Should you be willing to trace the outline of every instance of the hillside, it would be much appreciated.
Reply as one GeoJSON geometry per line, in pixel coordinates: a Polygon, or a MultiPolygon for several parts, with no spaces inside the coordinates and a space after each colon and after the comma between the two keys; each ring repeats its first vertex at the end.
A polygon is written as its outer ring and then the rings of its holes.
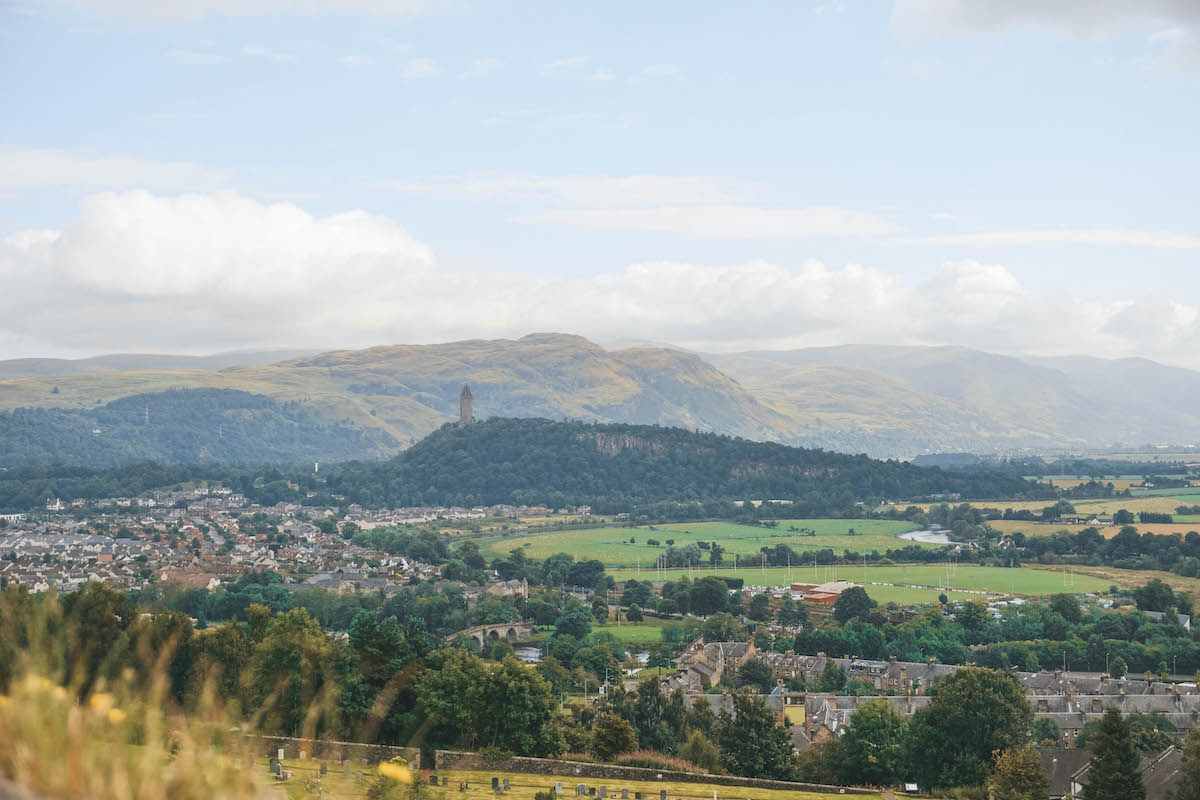
{"type": "Polygon", "coordinates": [[[303,406],[231,389],[190,389],[135,395],[88,410],[24,409],[0,413],[0,464],[82,464],[96,466],[118,466],[143,461],[186,463],[214,461],[224,463],[301,462],[344,459],[388,452],[390,443],[378,433],[325,419],[303,406]]]}
{"type": "MultiPolygon", "coordinates": [[[[464,382],[473,386],[476,418],[493,416],[566,418],[668,425],[735,434],[756,439],[778,438],[789,430],[787,419],[755,399],[738,384],[695,355],[676,351],[644,348],[611,352],[581,337],[558,334],[535,334],[516,340],[477,340],[425,346],[396,345],[355,351],[335,351],[259,366],[238,366],[217,371],[201,370],[91,372],[0,381],[0,410],[39,408],[89,412],[130,395],[156,395],[172,389],[238,390],[304,409],[310,421],[344,425],[360,432],[360,449],[338,457],[370,458],[397,453],[457,415],[458,394],[464,382]]],[[[12,463],[27,463],[31,457],[16,448],[7,454],[12,463]]],[[[86,463],[119,463],[124,454],[91,458],[86,463]]],[[[220,420],[213,416],[208,427],[212,440],[218,437],[220,420]]],[[[174,458],[171,451],[142,453],[147,458],[174,458]]]]}
{"type": "MultiPolygon", "coordinates": [[[[255,459],[254,441],[262,444],[257,460],[324,453],[323,459],[393,456],[457,416],[457,396],[464,382],[473,386],[476,417],[528,417],[674,426],[769,441],[889,457],[909,457],[928,452],[1004,452],[1200,441],[1200,408],[1190,400],[1200,392],[1200,373],[1139,359],[1018,358],[953,347],[849,346],[724,354],[699,354],[657,343],[628,340],[605,348],[579,336],[545,332],[511,340],[473,340],[430,345],[396,345],[304,355],[269,364],[254,363],[264,352],[203,357],[111,356],[76,362],[0,362],[0,374],[25,374],[0,383],[0,413],[21,408],[93,413],[113,402],[137,395],[155,396],[171,389],[233,390],[302,409],[313,429],[337,425],[355,433],[340,447],[285,427],[266,429],[237,457],[255,459]],[[272,430],[293,438],[271,443],[272,430]]],[[[134,449],[85,448],[77,453],[86,463],[109,464],[140,457],[172,459],[176,450],[143,442],[134,449]]],[[[0,452],[9,464],[39,462],[54,455],[30,437],[31,447],[0,452]]],[[[197,418],[188,422],[197,436],[219,441],[222,421],[213,415],[205,425],[197,418]]],[[[59,417],[53,425],[83,424],[80,417],[59,417]]]]}
{"type": "Polygon", "coordinates": [[[327,477],[329,488],[365,505],[403,505],[528,503],[554,505],[595,504],[599,509],[618,510],[654,502],[754,499],[805,500],[821,506],[823,510],[851,507],[855,501],[918,497],[955,491],[966,497],[1015,496],[1031,488],[1023,479],[986,472],[955,473],[894,461],[886,461],[665,427],[496,418],[469,426],[446,425],[395,459],[381,463],[348,463],[333,469],[327,477]]]}
{"type": "Polygon", "coordinates": [[[851,346],[704,356],[803,430],[794,440],[838,447],[840,441],[870,443],[865,452],[975,451],[992,452],[1024,448],[1072,448],[1200,440],[1200,408],[1186,400],[1200,389],[1200,373],[1139,359],[1053,358],[1017,358],[956,347],[851,346]]]}

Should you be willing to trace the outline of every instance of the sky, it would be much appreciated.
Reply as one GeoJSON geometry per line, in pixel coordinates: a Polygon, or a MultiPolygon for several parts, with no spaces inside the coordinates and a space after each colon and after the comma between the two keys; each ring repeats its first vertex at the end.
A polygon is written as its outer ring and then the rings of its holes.
{"type": "Polygon", "coordinates": [[[599,341],[653,339],[713,352],[850,343],[951,344],[1013,354],[1139,356],[1200,369],[1200,2],[1189,0],[795,0],[767,2],[509,0],[0,0],[0,358],[139,352],[203,353],[262,347],[333,348],[519,336],[539,330],[577,333],[599,341]]]}

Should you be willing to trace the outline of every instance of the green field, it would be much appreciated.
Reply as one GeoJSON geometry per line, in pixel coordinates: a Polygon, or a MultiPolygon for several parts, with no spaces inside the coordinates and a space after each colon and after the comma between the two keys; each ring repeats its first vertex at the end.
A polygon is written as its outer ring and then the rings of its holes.
{"type": "MultiPolygon", "coordinates": [[[[841,579],[863,584],[870,595],[880,603],[895,602],[903,604],[935,602],[948,581],[951,600],[982,599],[979,595],[954,590],[985,591],[991,594],[1046,595],[1065,591],[1074,593],[1104,591],[1114,582],[1110,579],[1026,567],[1014,569],[962,565],[950,567],[948,576],[946,565],[881,566],[848,566],[810,568],[722,569],[667,570],[660,572],[643,569],[639,577],[644,580],[665,579],[674,580],[687,575],[695,578],[712,575],[743,578],[747,585],[779,585],[794,582],[816,583],[841,579]],[[880,586],[875,583],[930,586],[939,588],[917,589],[898,585],[880,586]]],[[[637,570],[611,569],[610,574],[618,581],[638,577],[637,570]]]]}
{"type": "Polygon", "coordinates": [[[903,521],[810,519],[806,520],[781,520],[775,529],[725,522],[675,523],[635,528],[618,527],[542,533],[523,537],[494,540],[484,546],[497,556],[519,547],[531,558],[542,559],[557,553],[569,553],[578,560],[599,560],[612,567],[650,565],[664,552],[666,539],[672,539],[677,547],[692,543],[717,541],[725,550],[725,561],[757,557],[761,548],[783,543],[800,552],[831,549],[840,554],[848,550],[864,553],[898,548],[912,543],[895,538],[897,534],[916,529],[914,525],[903,521]],[[800,534],[791,527],[812,529],[816,536],[800,534]],[[645,542],[654,539],[664,544],[652,546],[645,542]],[[851,528],[856,535],[848,535],[851,528]]]}
{"type": "Polygon", "coordinates": [[[623,618],[620,626],[610,621],[601,626],[593,626],[593,631],[604,631],[612,634],[622,641],[629,643],[643,643],[661,641],[661,629],[667,621],[655,618],[647,618],[648,622],[638,623],[628,623],[623,618]]]}

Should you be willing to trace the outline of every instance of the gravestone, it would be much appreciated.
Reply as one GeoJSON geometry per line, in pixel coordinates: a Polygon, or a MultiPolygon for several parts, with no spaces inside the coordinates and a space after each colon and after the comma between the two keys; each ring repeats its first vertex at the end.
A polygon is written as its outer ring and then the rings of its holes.
{"type": "Polygon", "coordinates": [[[343,773],[344,777],[349,778],[351,774],[351,760],[346,760],[342,762],[343,769],[343,773]]]}
{"type": "Polygon", "coordinates": [[[638,791],[635,791],[635,800],[643,800],[642,792],[638,791]]]}
{"type": "Polygon", "coordinates": [[[299,750],[299,759],[303,761],[307,759],[308,755],[307,751],[303,750],[299,750]]]}
{"type": "Polygon", "coordinates": [[[626,788],[622,789],[621,800],[629,800],[629,790],[626,788]]]}
{"type": "Polygon", "coordinates": [[[429,779],[430,785],[434,786],[438,786],[438,778],[435,774],[431,774],[429,779]]]}
{"type": "Polygon", "coordinates": [[[587,788],[585,784],[581,783],[577,785],[577,796],[583,796],[587,794],[587,788]]]}
{"type": "Polygon", "coordinates": [[[326,776],[328,771],[328,767],[326,762],[322,761],[319,768],[319,775],[322,777],[326,776]]]}
{"type": "Polygon", "coordinates": [[[599,787],[598,796],[603,800],[607,798],[607,790],[606,786],[602,785],[603,786],[599,787]]]}
{"type": "Polygon", "coordinates": [[[282,748],[278,748],[277,755],[278,760],[282,761],[285,757],[285,753],[284,748],[280,747],[282,748]]]}
{"type": "Polygon", "coordinates": [[[667,800],[667,792],[665,789],[661,789],[663,790],[660,790],[660,800],[667,800]]]}
{"type": "Polygon", "coordinates": [[[504,792],[507,793],[510,789],[510,781],[507,777],[502,780],[502,787],[504,792]]]}
{"type": "Polygon", "coordinates": [[[468,785],[466,781],[461,781],[459,785],[459,791],[464,792],[468,789],[468,785]]]}
{"type": "Polygon", "coordinates": [[[554,787],[554,791],[557,797],[561,797],[563,794],[563,786],[561,782],[556,782],[554,787]]]}
{"type": "Polygon", "coordinates": [[[358,784],[362,782],[363,778],[363,772],[358,770],[355,774],[355,783],[358,784]]]}
{"type": "Polygon", "coordinates": [[[492,777],[492,791],[497,793],[500,789],[500,779],[497,777],[492,777]]]}

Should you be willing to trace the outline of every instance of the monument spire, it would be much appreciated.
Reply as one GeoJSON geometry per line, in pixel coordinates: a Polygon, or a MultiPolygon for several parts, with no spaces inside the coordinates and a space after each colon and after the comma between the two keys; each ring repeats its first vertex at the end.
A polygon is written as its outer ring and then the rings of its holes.
{"type": "Polygon", "coordinates": [[[473,397],[469,385],[464,385],[460,395],[460,413],[459,426],[462,427],[470,424],[474,422],[473,411],[473,397]]]}

